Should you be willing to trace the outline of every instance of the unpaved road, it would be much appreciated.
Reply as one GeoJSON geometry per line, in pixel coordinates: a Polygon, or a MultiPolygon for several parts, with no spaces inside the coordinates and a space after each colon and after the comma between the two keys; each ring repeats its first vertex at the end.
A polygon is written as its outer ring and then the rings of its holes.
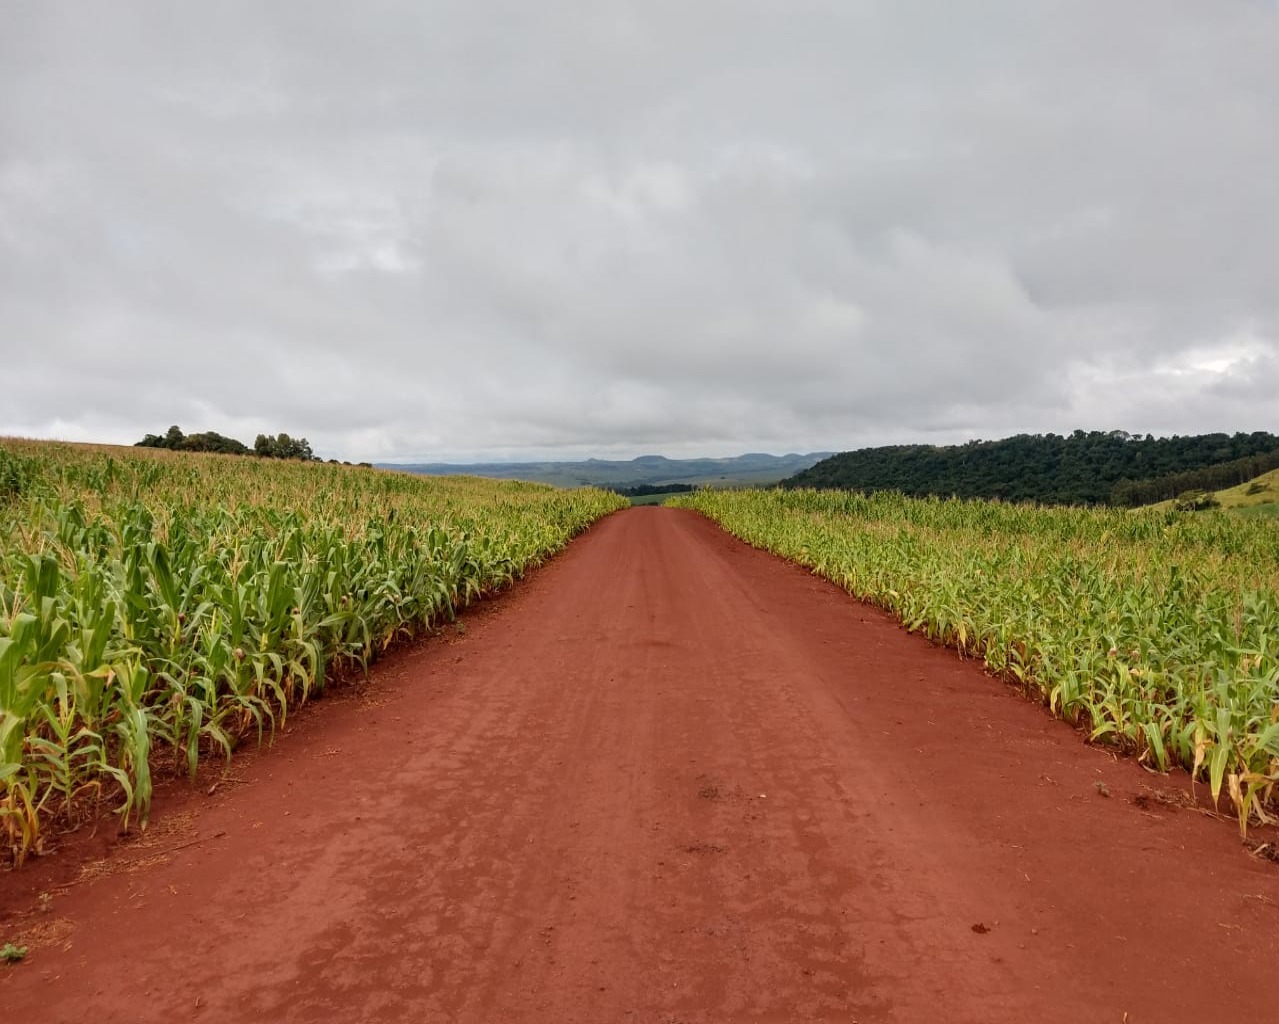
{"type": "Polygon", "coordinates": [[[1090,1022],[1273,1021],[1279,1015],[1279,869],[1244,853],[1232,825],[1158,799],[1181,788],[1083,744],[1079,736],[951,652],[935,649],[805,572],[743,546],[691,512],[639,508],[609,518],[512,594],[467,621],[466,635],[423,643],[390,659],[359,698],[317,705],[266,754],[244,761],[215,795],[170,800],[143,843],[120,848],[32,916],[14,918],[24,874],[2,877],[0,942],[15,931],[36,937],[27,962],[0,971],[0,1004],[5,1022],[265,1021],[490,1022],[1090,1022]]]}

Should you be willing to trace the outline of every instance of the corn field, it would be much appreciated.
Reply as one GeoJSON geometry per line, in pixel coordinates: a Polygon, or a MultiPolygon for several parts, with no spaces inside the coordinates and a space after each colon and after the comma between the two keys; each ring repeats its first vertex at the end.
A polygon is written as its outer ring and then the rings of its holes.
{"type": "Polygon", "coordinates": [[[72,823],[110,803],[124,821],[147,822],[154,766],[170,762],[193,775],[203,757],[227,757],[245,738],[268,739],[290,711],[321,691],[334,675],[361,669],[397,638],[414,636],[482,595],[501,589],[625,501],[603,491],[462,478],[430,479],[344,466],[0,440],[0,834],[14,860],[40,847],[50,822],[72,823]]]}
{"type": "Polygon", "coordinates": [[[980,501],[906,499],[899,495],[817,491],[705,491],[667,503],[697,509],[746,542],[796,562],[898,617],[907,628],[983,661],[991,672],[1016,681],[1068,721],[1086,728],[1092,740],[1120,746],[1161,772],[1179,764],[1208,783],[1215,801],[1226,791],[1244,832],[1249,823],[1273,820],[1279,759],[1279,523],[1224,513],[1135,512],[1022,506],[980,501]]]}

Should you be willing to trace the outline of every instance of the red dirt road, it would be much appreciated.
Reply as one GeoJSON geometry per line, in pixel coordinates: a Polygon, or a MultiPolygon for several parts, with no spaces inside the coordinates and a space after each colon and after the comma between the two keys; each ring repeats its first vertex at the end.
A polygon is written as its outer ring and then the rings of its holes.
{"type": "Polygon", "coordinates": [[[0,877],[0,941],[26,934],[33,948],[26,962],[0,971],[0,1004],[5,1022],[274,1021],[536,1022],[1115,1022],[1266,1021],[1279,1019],[1279,869],[1245,853],[1231,824],[1159,800],[1182,787],[1108,755],[951,652],[936,649],[822,581],[735,541],[692,512],[640,508],[609,518],[512,594],[468,618],[465,636],[422,643],[388,660],[357,698],[322,703],[297,719],[271,752],[240,762],[214,796],[170,800],[141,844],[123,845],[85,879],[56,892],[48,909],[14,917],[23,873],[0,877]]]}

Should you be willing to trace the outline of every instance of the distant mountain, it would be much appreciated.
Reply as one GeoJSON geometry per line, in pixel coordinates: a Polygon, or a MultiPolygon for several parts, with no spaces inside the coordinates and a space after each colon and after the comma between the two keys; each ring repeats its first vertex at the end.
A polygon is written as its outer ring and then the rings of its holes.
{"type": "Polygon", "coordinates": [[[659,455],[643,456],[627,461],[592,459],[576,462],[489,463],[469,464],[382,464],[381,468],[400,470],[425,475],[467,475],[548,483],[564,487],[591,485],[605,487],[627,487],[673,483],[719,486],[772,484],[809,468],[830,455],[823,453],[775,455],[755,453],[729,458],[671,459],[659,455]]]}

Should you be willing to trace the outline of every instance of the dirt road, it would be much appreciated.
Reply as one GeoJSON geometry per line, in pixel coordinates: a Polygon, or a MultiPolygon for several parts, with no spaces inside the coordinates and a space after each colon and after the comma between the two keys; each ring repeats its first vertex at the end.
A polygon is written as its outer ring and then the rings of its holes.
{"type": "Polygon", "coordinates": [[[1181,786],[1110,757],[974,666],[917,638],[805,572],[741,545],[692,512],[638,508],[607,519],[546,569],[467,623],[465,635],[427,642],[390,658],[360,696],[310,708],[269,753],[249,758],[215,794],[168,801],[143,843],[121,848],[30,916],[13,917],[20,883],[11,875],[0,942],[17,932],[33,938],[28,961],[0,971],[3,1019],[26,1024],[67,1021],[632,1022],[1184,1022],[1279,1020],[1279,869],[1244,853],[1232,825],[1166,802],[1181,786]]]}

